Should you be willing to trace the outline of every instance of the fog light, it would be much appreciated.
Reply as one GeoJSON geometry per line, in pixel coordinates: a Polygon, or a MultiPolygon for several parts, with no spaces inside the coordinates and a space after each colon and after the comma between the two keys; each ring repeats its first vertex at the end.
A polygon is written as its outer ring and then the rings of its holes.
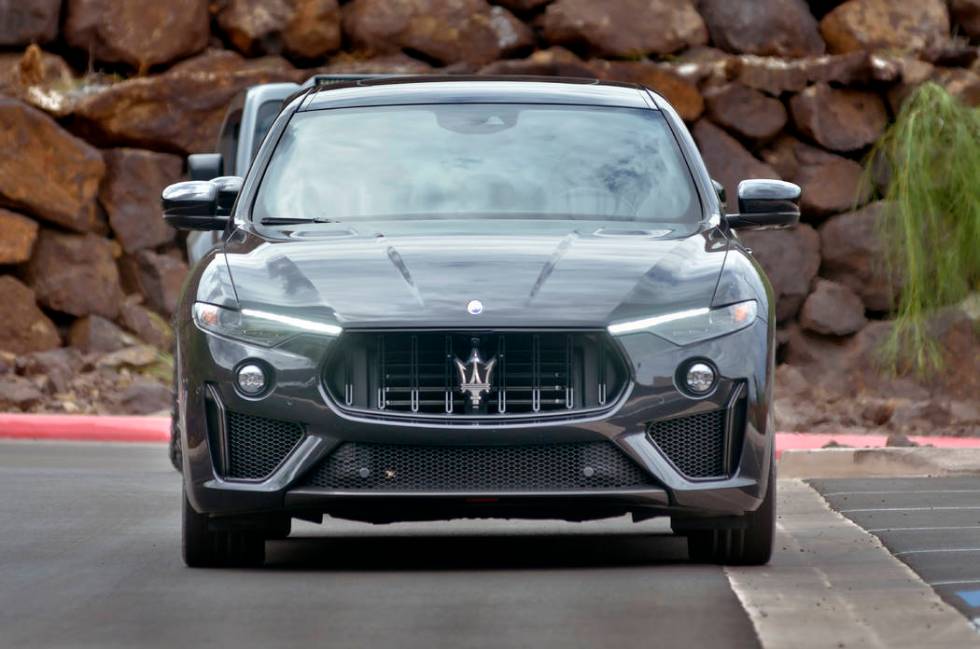
{"type": "Polygon", "coordinates": [[[704,394],[711,390],[715,383],[715,372],[708,364],[698,362],[691,365],[687,370],[685,378],[687,387],[693,392],[697,394],[704,394]]]}
{"type": "Polygon", "coordinates": [[[259,394],[265,390],[267,382],[265,373],[260,366],[254,364],[250,364],[241,367],[238,371],[237,378],[238,387],[245,394],[254,396],[259,394]]]}

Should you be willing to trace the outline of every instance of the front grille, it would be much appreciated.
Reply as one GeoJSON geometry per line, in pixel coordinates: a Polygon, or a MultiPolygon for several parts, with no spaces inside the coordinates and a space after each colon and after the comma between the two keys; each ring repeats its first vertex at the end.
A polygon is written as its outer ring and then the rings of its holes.
{"type": "Polygon", "coordinates": [[[648,426],[648,433],[659,448],[682,473],[691,478],[704,478],[721,477],[726,474],[726,419],[727,409],[710,412],[661,421],[653,422],[648,426]]]}
{"type": "Polygon", "coordinates": [[[644,488],[654,484],[643,470],[608,441],[525,446],[422,446],[346,443],[339,446],[305,481],[306,486],[337,490],[395,491],[492,492],[644,488]]]}
{"type": "Polygon", "coordinates": [[[271,474],[299,442],[303,435],[303,427],[299,424],[253,416],[228,411],[226,415],[227,452],[227,465],[224,476],[233,479],[261,479],[271,474]]]}
{"type": "Polygon", "coordinates": [[[332,398],[343,407],[391,416],[488,417],[565,415],[607,407],[616,401],[626,385],[628,375],[621,356],[604,332],[477,333],[473,332],[345,332],[334,348],[324,371],[324,382],[332,398]],[[483,381],[489,371],[488,389],[474,399],[462,389],[464,382],[472,383],[474,367],[478,368],[477,377],[483,381]],[[469,362],[476,352],[483,364],[469,362]],[[457,363],[464,363],[465,379],[457,363]]]}

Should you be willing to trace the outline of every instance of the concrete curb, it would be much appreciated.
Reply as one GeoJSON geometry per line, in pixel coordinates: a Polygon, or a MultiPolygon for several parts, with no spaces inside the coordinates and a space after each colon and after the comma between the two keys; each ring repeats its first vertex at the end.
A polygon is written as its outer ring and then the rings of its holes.
{"type": "Polygon", "coordinates": [[[937,476],[980,475],[980,448],[887,447],[883,448],[838,448],[815,450],[787,450],[782,453],[778,467],[780,478],[795,479],[868,477],[937,476]]]}
{"type": "Polygon", "coordinates": [[[17,413],[0,413],[0,439],[99,442],[129,442],[152,443],[168,442],[170,438],[170,417],[165,417],[22,414],[17,413]]]}

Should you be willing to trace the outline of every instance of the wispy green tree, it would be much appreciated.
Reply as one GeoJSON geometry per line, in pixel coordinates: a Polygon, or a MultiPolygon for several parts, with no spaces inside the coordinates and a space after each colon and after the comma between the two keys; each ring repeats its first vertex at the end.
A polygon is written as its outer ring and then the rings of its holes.
{"type": "Polygon", "coordinates": [[[888,369],[909,368],[921,374],[933,372],[942,366],[942,351],[928,333],[928,317],[938,308],[960,302],[977,289],[980,282],[980,109],[966,106],[937,84],[926,83],[915,90],[904,103],[895,121],[868,157],[888,170],[889,177],[883,198],[891,203],[880,223],[879,232],[886,244],[886,270],[898,291],[894,327],[882,351],[888,369]]]}

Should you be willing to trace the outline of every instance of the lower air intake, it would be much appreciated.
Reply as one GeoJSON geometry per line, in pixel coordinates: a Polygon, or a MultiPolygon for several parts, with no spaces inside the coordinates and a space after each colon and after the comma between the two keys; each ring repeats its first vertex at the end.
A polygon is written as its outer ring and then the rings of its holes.
{"type": "Polygon", "coordinates": [[[228,451],[226,477],[233,479],[262,479],[271,474],[297,445],[305,432],[300,424],[253,416],[232,412],[227,412],[227,423],[228,451]]]}
{"type": "Polygon", "coordinates": [[[726,450],[725,433],[726,409],[705,413],[662,421],[652,422],[647,429],[651,438],[672,463],[686,476],[692,478],[708,478],[721,477],[726,474],[725,459],[726,450]]]}
{"type": "Polygon", "coordinates": [[[335,490],[475,492],[499,492],[641,488],[653,486],[651,479],[635,463],[612,444],[604,442],[526,446],[476,446],[472,447],[412,446],[354,443],[344,443],[307,478],[306,486],[335,490]]]}

